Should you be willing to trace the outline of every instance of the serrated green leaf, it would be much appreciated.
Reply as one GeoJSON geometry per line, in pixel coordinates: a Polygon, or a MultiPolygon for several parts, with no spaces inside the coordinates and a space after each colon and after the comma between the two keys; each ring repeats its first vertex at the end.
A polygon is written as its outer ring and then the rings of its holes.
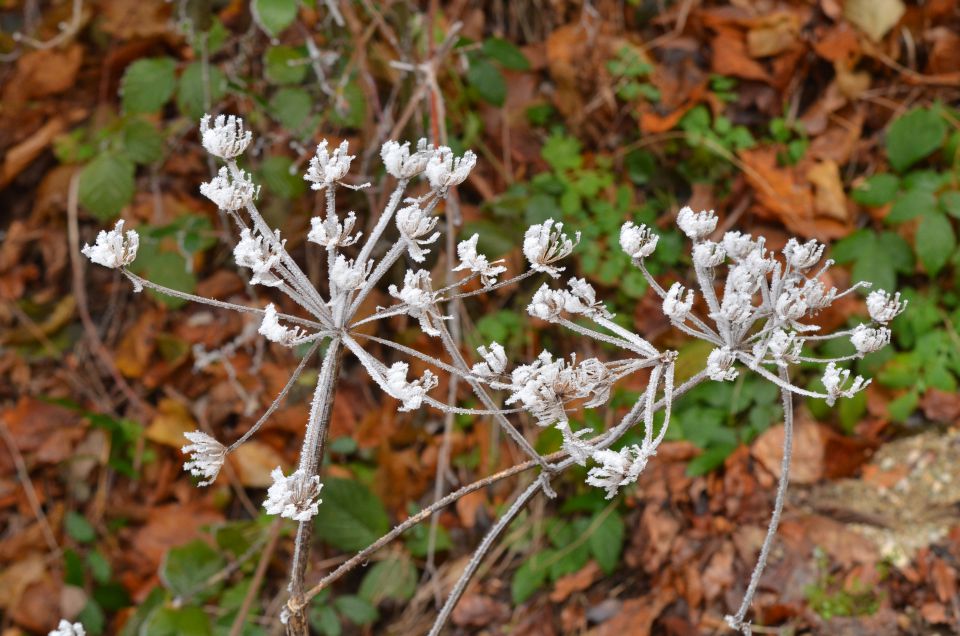
{"type": "Polygon", "coordinates": [[[475,89],[484,101],[497,106],[503,105],[507,89],[505,80],[501,72],[493,65],[483,59],[474,59],[471,63],[467,73],[467,81],[475,89]]]}
{"type": "Polygon", "coordinates": [[[593,523],[602,517],[595,529],[588,539],[591,554],[605,573],[609,575],[614,571],[619,563],[625,531],[624,523],[618,512],[614,508],[607,511],[602,511],[594,518],[593,523]]]}
{"type": "Polygon", "coordinates": [[[907,241],[901,236],[893,232],[887,231],[879,234],[876,241],[879,252],[885,255],[895,271],[901,273],[911,273],[914,269],[914,260],[913,253],[907,241]]]}
{"type": "Polygon", "coordinates": [[[511,594],[515,604],[521,604],[531,597],[534,593],[545,584],[547,573],[547,563],[555,554],[555,550],[545,550],[531,556],[524,561],[514,574],[511,584],[511,594]]]}
{"type": "Polygon", "coordinates": [[[291,173],[292,160],[284,156],[275,155],[266,158],[260,165],[259,173],[263,180],[264,184],[269,191],[285,199],[293,199],[301,196],[306,192],[307,186],[301,175],[295,172],[291,173]]]}
{"type": "Polygon", "coordinates": [[[226,564],[225,559],[213,548],[203,541],[198,539],[179,547],[169,550],[165,556],[160,568],[159,573],[161,579],[171,592],[179,596],[186,596],[201,590],[208,579],[221,570],[226,564]]]}
{"type": "Polygon", "coordinates": [[[887,411],[890,418],[895,422],[904,422],[916,409],[919,399],[918,393],[915,391],[910,391],[899,397],[887,403],[887,411]]]}
{"type": "MultiPolygon", "coordinates": [[[[180,111],[194,120],[198,120],[207,110],[204,81],[203,67],[201,62],[194,62],[187,66],[179,80],[177,94],[177,103],[180,111]]],[[[217,66],[210,65],[208,69],[206,90],[209,91],[209,101],[210,107],[222,100],[228,89],[227,78],[217,66]]]]}
{"type": "Polygon", "coordinates": [[[940,198],[940,205],[943,210],[952,217],[960,219],[960,191],[953,190],[943,193],[940,198]]]}
{"type": "Polygon", "coordinates": [[[882,173],[871,176],[853,191],[851,196],[858,204],[874,207],[879,207],[893,200],[899,188],[900,180],[896,175],[889,173],[882,173]]]}
{"type": "Polygon", "coordinates": [[[546,140],[541,150],[541,156],[555,171],[574,170],[582,166],[581,147],[580,142],[574,137],[555,132],[546,140]]]}
{"type": "Polygon", "coordinates": [[[935,276],[951,257],[956,247],[956,239],[952,225],[947,217],[939,213],[927,214],[921,220],[915,236],[915,249],[922,264],[930,276],[935,276]]]}
{"type": "Polygon", "coordinates": [[[251,5],[251,9],[259,25],[270,35],[275,37],[292,24],[297,15],[299,0],[254,0],[251,5]]]}
{"type": "Polygon", "coordinates": [[[135,164],[129,159],[115,154],[102,154],[84,167],[79,175],[79,200],[84,207],[101,221],[111,220],[117,217],[124,206],[132,200],[135,189],[135,164]]]}
{"type": "MultiPolygon", "coordinates": [[[[183,255],[175,252],[161,251],[142,242],[141,247],[134,265],[135,271],[157,284],[179,291],[191,293],[196,289],[196,276],[187,267],[187,262],[183,255]]],[[[187,301],[152,290],[147,290],[150,295],[168,307],[173,308],[181,307],[187,301]]]]}
{"type": "Polygon", "coordinates": [[[887,130],[885,141],[888,157],[893,168],[900,172],[936,151],[942,144],[948,128],[938,109],[928,108],[914,108],[893,122],[887,130]]]}
{"type": "Polygon", "coordinates": [[[93,526],[81,515],[74,511],[68,511],[64,519],[65,530],[70,537],[76,541],[82,543],[88,543],[92,541],[96,538],[96,532],[93,526]]]}
{"type": "Polygon", "coordinates": [[[146,58],[138,60],[128,66],[121,81],[120,88],[121,99],[123,110],[128,113],[148,113],[157,111],[169,100],[173,93],[176,83],[175,71],[176,67],[175,61],[167,56],[157,58],[146,58]]]}
{"type": "Polygon", "coordinates": [[[692,476],[699,476],[707,473],[722,465],[727,457],[736,449],[736,445],[720,445],[707,450],[689,462],[686,471],[687,475],[692,476]]]}
{"type": "Polygon", "coordinates": [[[335,106],[330,113],[330,121],[336,125],[347,128],[359,128],[364,124],[366,115],[366,98],[359,82],[353,79],[344,86],[337,96],[335,106]]]}
{"type": "Polygon", "coordinates": [[[340,636],[342,633],[342,627],[338,616],[333,608],[328,605],[316,606],[310,608],[309,616],[309,620],[311,627],[323,636],[340,636]]]}
{"type": "Polygon", "coordinates": [[[270,47],[264,55],[265,73],[267,80],[275,84],[294,84],[302,82],[306,76],[308,69],[306,64],[301,63],[306,56],[300,49],[284,45],[270,47]]]}
{"type": "Polygon", "coordinates": [[[133,119],[125,123],[122,132],[122,141],[124,153],[133,161],[140,164],[147,164],[155,162],[162,156],[164,140],[161,134],[152,123],[142,119],[133,119]]]}
{"type": "Polygon", "coordinates": [[[835,243],[832,247],[830,255],[837,263],[845,263],[852,262],[858,259],[861,255],[875,247],[876,238],[872,231],[863,229],[854,232],[835,243]]]}
{"type": "Polygon", "coordinates": [[[898,223],[913,219],[923,214],[927,214],[936,211],[937,207],[937,201],[935,195],[931,192],[923,190],[910,190],[901,195],[895,202],[891,208],[889,214],[885,217],[885,221],[889,223],[898,223]]]}
{"type": "Polygon", "coordinates": [[[87,556],[87,565],[94,580],[100,583],[106,583],[112,577],[112,570],[110,564],[100,551],[92,550],[87,556]]]}
{"type": "Polygon", "coordinates": [[[347,595],[335,598],[334,605],[337,611],[355,625],[362,626],[371,624],[375,622],[379,619],[379,613],[376,607],[367,601],[357,596],[347,595]]]}
{"type": "Polygon", "coordinates": [[[310,117],[313,107],[313,98],[302,88],[283,88],[274,93],[270,100],[270,113],[279,123],[292,132],[299,132],[310,126],[310,117]]]}
{"type": "Polygon", "coordinates": [[[519,71],[524,71],[530,69],[530,63],[519,48],[507,40],[500,38],[489,38],[483,42],[482,50],[485,54],[498,62],[507,69],[519,71]]]}
{"type": "Polygon", "coordinates": [[[188,606],[177,609],[170,607],[157,607],[148,615],[141,626],[139,633],[151,636],[211,636],[212,632],[209,619],[206,614],[200,607],[188,606]]]}
{"type": "Polygon", "coordinates": [[[98,636],[104,633],[106,618],[102,608],[93,600],[89,600],[83,608],[76,618],[76,622],[80,622],[84,627],[86,632],[94,636],[98,636]]]}
{"type": "Polygon", "coordinates": [[[389,530],[389,518],[383,505],[375,495],[361,483],[352,480],[336,478],[328,478],[324,483],[321,495],[323,502],[315,519],[315,528],[318,537],[335,547],[347,551],[355,551],[365,548],[389,530]]]}
{"type": "Polygon", "coordinates": [[[375,563],[365,575],[358,592],[359,597],[376,606],[381,602],[389,599],[402,602],[410,599],[416,590],[417,582],[417,572],[416,568],[406,555],[397,555],[375,563]]]}

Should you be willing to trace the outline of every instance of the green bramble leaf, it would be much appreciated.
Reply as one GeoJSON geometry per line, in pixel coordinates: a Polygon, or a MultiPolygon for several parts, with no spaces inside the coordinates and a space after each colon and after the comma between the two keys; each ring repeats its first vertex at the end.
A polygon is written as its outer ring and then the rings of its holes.
{"type": "Polygon", "coordinates": [[[132,200],[135,189],[135,165],[129,158],[116,154],[104,153],[85,166],[79,174],[79,202],[91,213],[102,221],[112,220],[118,216],[122,208],[132,200]]]}
{"type": "Polygon", "coordinates": [[[529,62],[520,49],[507,40],[500,38],[490,38],[484,41],[482,48],[483,52],[489,57],[500,63],[503,67],[511,70],[522,71],[529,70],[530,66],[529,62]]]}
{"type": "Polygon", "coordinates": [[[251,10],[258,25],[271,36],[275,37],[292,24],[297,15],[299,0],[254,0],[251,5],[251,10]]]}
{"type": "Polygon", "coordinates": [[[332,546],[350,552],[362,549],[374,542],[389,530],[389,518],[383,505],[376,496],[364,485],[356,481],[337,478],[328,478],[324,483],[321,495],[323,502],[321,512],[315,517],[315,528],[317,536],[332,546]]]}
{"type": "Polygon", "coordinates": [[[161,158],[163,150],[164,140],[162,134],[148,121],[137,118],[126,122],[122,130],[122,141],[124,153],[133,161],[140,164],[149,164],[155,162],[161,158]]]}
{"type": "Polygon", "coordinates": [[[96,533],[94,527],[89,523],[85,517],[74,511],[68,511],[64,519],[64,524],[67,534],[76,541],[82,543],[88,543],[92,541],[96,538],[96,533]]]}
{"type": "Polygon", "coordinates": [[[504,105],[507,89],[505,80],[501,72],[494,66],[485,60],[475,58],[471,62],[467,75],[467,80],[470,85],[477,90],[478,94],[484,101],[497,106],[504,105]]]}
{"type": "Polygon", "coordinates": [[[886,204],[893,200],[899,188],[900,180],[896,175],[889,173],[882,173],[871,176],[853,191],[851,195],[852,199],[859,204],[871,207],[878,207],[886,204]]]}
{"type": "Polygon", "coordinates": [[[305,79],[308,69],[306,64],[301,63],[306,55],[299,49],[284,45],[270,47],[264,55],[265,74],[268,81],[275,84],[296,84],[301,82],[305,79]]]}
{"type": "Polygon", "coordinates": [[[601,569],[608,575],[613,573],[619,563],[625,531],[624,523],[618,512],[614,508],[607,511],[602,511],[592,520],[592,524],[599,522],[594,531],[590,536],[588,541],[591,554],[597,562],[601,569]]]}
{"type": "MultiPolygon", "coordinates": [[[[180,110],[194,120],[198,120],[208,109],[206,102],[204,73],[202,62],[194,62],[187,66],[179,80],[177,92],[177,104],[180,110]]],[[[211,65],[207,68],[206,86],[209,91],[209,105],[215,104],[223,98],[228,89],[227,78],[219,68],[211,65]]]]}
{"type": "Polygon", "coordinates": [[[956,247],[956,239],[952,225],[946,216],[941,213],[925,214],[919,224],[915,237],[915,249],[920,261],[930,276],[935,276],[951,257],[956,247]]]}
{"type": "Polygon", "coordinates": [[[914,108],[893,122],[887,130],[885,141],[888,157],[894,169],[901,172],[936,151],[943,143],[947,130],[947,125],[937,108],[914,108]]]}
{"type": "Polygon", "coordinates": [[[337,611],[351,622],[359,626],[369,625],[375,623],[379,618],[379,613],[376,607],[367,601],[357,596],[346,595],[337,597],[334,601],[334,605],[337,611]]]}
{"type": "Polygon", "coordinates": [[[899,197],[890,209],[890,213],[885,217],[885,221],[889,223],[898,223],[910,220],[922,215],[928,214],[934,212],[937,208],[937,201],[935,195],[931,192],[924,190],[910,190],[899,197]]]}
{"type": "Polygon", "coordinates": [[[375,606],[384,600],[405,601],[411,599],[416,590],[417,584],[417,570],[407,555],[400,555],[390,557],[373,565],[366,574],[359,588],[358,596],[362,599],[375,606]]]}
{"type": "Polygon", "coordinates": [[[222,555],[204,541],[197,539],[185,545],[169,550],[165,556],[160,568],[159,575],[164,584],[176,595],[185,596],[201,591],[208,579],[220,571],[227,564],[222,555]]]}
{"type": "Polygon", "coordinates": [[[175,61],[169,57],[139,59],[128,66],[121,81],[120,91],[123,110],[127,113],[150,113],[159,110],[172,96],[176,83],[175,71],[176,67],[175,61]]]}

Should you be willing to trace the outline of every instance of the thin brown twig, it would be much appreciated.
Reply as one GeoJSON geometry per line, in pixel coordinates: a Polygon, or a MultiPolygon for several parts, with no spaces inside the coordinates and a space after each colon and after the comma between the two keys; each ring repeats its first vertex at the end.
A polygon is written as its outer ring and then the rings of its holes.
{"type": "Polygon", "coordinates": [[[70,244],[68,248],[72,269],[72,285],[79,315],[92,350],[102,365],[110,374],[115,383],[130,402],[144,417],[151,417],[155,410],[136,393],[119,372],[104,344],[90,315],[84,277],[84,268],[79,246],[78,202],[79,198],[79,173],[75,173],[70,180],[68,191],[68,239],[70,244]]]}
{"type": "Polygon", "coordinates": [[[22,455],[17,446],[4,421],[0,419],[0,434],[14,462],[18,478],[22,483],[28,501],[51,551],[56,554],[60,554],[60,548],[55,535],[43,510],[29,475],[28,469],[22,455]]]}
{"type": "Polygon", "coordinates": [[[251,581],[240,608],[231,626],[229,636],[239,636],[242,631],[246,617],[249,612],[263,579],[272,556],[276,548],[282,525],[282,520],[278,517],[270,526],[267,543],[262,553],[251,581]]]}

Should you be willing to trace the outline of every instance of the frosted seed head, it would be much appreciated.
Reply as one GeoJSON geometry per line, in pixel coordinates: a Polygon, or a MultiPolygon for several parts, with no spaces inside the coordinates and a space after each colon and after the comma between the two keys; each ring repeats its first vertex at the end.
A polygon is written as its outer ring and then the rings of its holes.
{"type": "Polygon", "coordinates": [[[890,343],[891,335],[891,330],[885,327],[869,327],[863,324],[859,324],[854,330],[850,337],[851,342],[860,355],[872,353],[881,349],[890,343]]]}
{"type": "Polygon", "coordinates": [[[319,191],[332,186],[343,179],[348,173],[352,160],[356,157],[348,154],[349,148],[348,141],[343,141],[333,152],[328,152],[328,142],[325,138],[317,147],[315,155],[311,158],[308,170],[304,177],[306,181],[311,182],[311,189],[319,191]]]}
{"type": "Polygon", "coordinates": [[[718,220],[713,210],[696,213],[688,206],[680,210],[677,217],[677,223],[680,228],[692,241],[697,242],[701,241],[713,232],[716,228],[718,220]]]}
{"type": "Polygon", "coordinates": [[[184,437],[191,443],[182,447],[181,451],[190,457],[189,461],[184,463],[184,470],[195,476],[203,478],[198,482],[198,486],[207,486],[215,481],[223,465],[226,454],[226,449],[221,443],[211,436],[201,431],[184,432],[184,437]]]}
{"type": "Polygon", "coordinates": [[[242,118],[234,115],[225,116],[221,114],[216,117],[211,125],[211,118],[210,114],[205,114],[200,121],[200,132],[202,146],[211,154],[225,160],[232,159],[242,154],[249,145],[252,139],[252,133],[244,129],[244,122],[242,118]]]}
{"type": "Polygon", "coordinates": [[[546,273],[555,278],[559,277],[559,273],[564,269],[553,264],[571,254],[575,246],[579,243],[581,234],[577,232],[573,241],[562,232],[563,224],[552,219],[547,219],[544,223],[531,226],[526,232],[523,243],[523,253],[530,263],[533,270],[546,273]]]}
{"type": "Polygon", "coordinates": [[[642,224],[636,225],[628,221],[622,225],[619,239],[620,245],[624,252],[634,260],[640,260],[649,257],[655,250],[659,240],[659,236],[653,232],[650,228],[642,224]]]}
{"type": "Polygon", "coordinates": [[[866,301],[868,311],[872,319],[877,322],[884,325],[888,323],[905,310],[908,304],[907,300],[901,301],[899,292],[892,295],[885,291],[878,289],[868,294],[866,301]]]}
{"type": "Polygon", "coordinates": [[[127,266],[135,260],[139,245],[139,233],[129,229],[124,236],[124,220],[118,220],[113,230],[108,231],[100,230],[94,245],[85,244],[81,252],[94,263],[113,269],[127,266]]]}
{"type": "Polygon", "coordinates": [[[244,208],[259,195],[260,188],[254,184],[249,174],[241,171],[234,175],[230,173],[226,167],[222,167],[210,181],[202,183],[199,189],[202,195],[214,202],[220,209],[234,211],[244,208]]]}
{"type": "Polygon", "coordinates": [[[268,488],[267,499],[262,503],[267,513],[302,522],[308,521],[315,516],[322,501],[319,497],[322,487],[319,476],[315,475],[310,476],[306,475],[303,469],[299,469],[289,476],[285,476],[281,468],[277,467],[270,473],[274,483],[268,488]]]}

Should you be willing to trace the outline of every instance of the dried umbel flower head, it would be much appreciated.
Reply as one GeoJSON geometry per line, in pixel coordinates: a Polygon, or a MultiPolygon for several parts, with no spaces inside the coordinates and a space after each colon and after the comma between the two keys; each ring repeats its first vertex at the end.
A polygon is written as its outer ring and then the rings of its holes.
{"type": "Polygon", "coordinates": [[[846,369],[841,369],[833,362],[829,362],[826,367],[823,374],[822,381],[826,390],[826,401],[829,406],[833,406],[839,397],[852,397],[858,392],[870,384],[872,380],[866,380],[860,376],[855,376],[851,381],[850,376],[850,371],[846,369]]]}
{"type": "Polygon", "coordinates": [[[272,302],[265,307],[263,317],[257,332],[272,342],[284,345],[290,347],[300,344],[307,336],[301,328],[297,327],[286,327],[279,322],[278,315],[276,308],[272,302]]]}
{"type": "Polygon", "coordinates": [[[706,369],[708,375],[712,380],[719,381],[732,381],[738,376],[738,372],[733,366],[737,358],[728,347],[722,347],[713,350],[708,356],[706,369]]]}
{"type": "Polygon", "coordinates": [[[783,254],[788,265],[798,271],[803,272],[815,266],[820,260],[825,249],[825,245],[819,243],[814,238],[802,244],[794,238],[791,238],[783,249],[783,254]]]}
{"type": "Polygon", "coordinates": [[[245,130],[243,120],[233,115],[226,116],[218,114],[211,127],[211,118],[210,114],[205,114],[200,121],[200,132],[202,145],[209,153],[222,159],[232,159],[242,154],[249,145],[252,139],[252,133],[245,130]]]}
{"type": "Polygon", "coordinates": [[[396,211],[396,224],[401,236],[406,242],[410,257],[417,262],[423,262],[430,250],[420,247],[434,242],[441,233],[433,231],[440,218],[436,216],[431,216],[429,212],[421,208],[416,203],[396,211]]]}
{"type": "Polygon", "coordinates": [[[201,486],[207,486],[215,481],[223,465],[226,455],[226,447],[210,435],[200,431],[183,433],[191,444],[183,446],[181,450],[185,454],[190,456],[190,460],[184,464],[184,469],[194,475],[202,478],[197,484],[201,486]]]}
{"type": "Polygon", "coordinates": [[[476,163],[477,157],[472,151],[468,150],[460,157],[454,157],[452,150],[445,146],[441,146],[435,151],[425,167],[425,174],[432,188],[443,191],[461,184],[469,175],[476,163]]]}
{"type": "Polygon", "coordinates": [[[409,411],[419,409],[428,392],[437,386],[439,382],[438,378],[428,369],[420,379],[411,382],[407,380],[409,365],[404,362],[396,362],[388,369],[385,375],[385,382],[389,393],[401,403],[400,411],[409,411]]]}
{"type": "Polygon", "coordinates": [[[468,270],[480,276],[481,284],[486,288],[496,284],[498,276],[508,269],[500,264],[503,260],[489,262],[486,256],[478,253],[477,248],[479,234],[473,234],[469,239],[459,242],[457,246],[457,252],[460,263],[453,271],[459,271],[468,270]]]}
{"type": "Polygon", "coordinates": [[[384,143],[381,148],[381,157],[387,173],[398,179],[410,179],[422,173],[426,168],[436,151],[433,146],[428,144],[426,139],[421,138],[417,143],[416,151],[411,154],[409,141],[402,144],[392,140],[384,143]]]}
{"type": "Polygon", "coordinates": [[[712,210],[696,213],[689,207],[684,207],[679,212],[677,218],[677,223],[680,228],[692,241],[697,242],[701,241],[713,232],[716,228],[718,220],[717,217],[712,210]]]}
{"type": "Polygon", "coordinates": [[[628,485],[635,482],[644,469],[650,456],[656,452],[646,452],[637,444],[616,451],[605,449],[597,451],[593,454],[593,459],[601,465],[589,469],[586,484],[606,490],[606,499],[612,499],[617,493],[620,487],[628,485]]]}
{"type": "Polygon", "coordinates": [[[663,313],[674,322],[683,322],[689,314],[692,308],[694,300],[694,294],[693,290],[686,290],[684,286],[679,283],[673,283],[662,303],[663,313]]]}
{"type": "Polygon", "coordinates": [[[236,211],[244,208],[258,196],[260,188],[254,184],[248,174],[240,170],[232,172],[225,168],[220,168],[217,175],[208,182],[201,183],[200,192],[223,210],[236,211]]]}
{"type": "Polygon", "coordinates": [[[867,307],[871,318],[875,321],[884,325],[888,323],[905,310],[908,304],[907,300],[900,301],[900,292],[892,295],[883,290],[875,290],[868,295],[866,301],[867,307]]]}
{"type": "Polygon", "coordinates": [[[308,171],[303,178],[310,183],[313,190],[322,190],[340,182],[349,171],[351,163],[355,157],[349,154],[349,145],[347,141],[343,141],[340,145],[331,152],[327,151],[328,143],[325,138],[317,147],[315,155],[311,158],[308,171]]]}
{"type": "Polygon", "coordinates": [[[86,636],[85,629],[80,622],[72,623],[66,619],[61,619],[56,629],[48,633],[48,636],[86,636]]]}
{"type": "Polygon", "coordinates": [[[322,486],[318,475],[308,476],[300,468],[289,476],[285,476],[281,468],[277,467],[270,473],[274,483],[269,487],[266,499],[263,504],[265,512],[298,521],[308,521],[318,514],[319,505],[323,502],[319,497],[322,486]]]}
{"type": "Polygon", "coordinates": [[[872,328],[860,323],[853,331],[850,337],[851,342],[859,354],[863,355],[875,352],[883,348],[890,343],[891,335],[890,329],[883,327],[872,328]]]}
{"type": "Polygon", "coordinates": [[[342,222],[334,216],[329,216],[325,218],[317,217],[311,218],[311,229],[307,236],[307,240],[323,246],[328,250],[334,250],[341,247],[346,247],[354,244],[362,237],[362,232],[352,235],[356,221],[356,215],[351,210],[342,222]]]}
{"type": "Polygon", "coordinates": [[[655,250],[659,240],[659,236],[653,233],[651,229],[645,225],[636,225],[632,222],[628,221],[622,225],[619,238],[620,245],[624,252],[634,260],[640,260],[649,257],[655,250]]]}
{"type": "Polygon", "coordinates": [[[541,224],[531,226],[525,234],[523,244],[523,253],[530,263],[533,270],[546,273],[557,279],[564,268],[555,266],[554,264],[570,255],[580,240],[581,234],[577,232],[573,241],[562,232],[563,224],[552,219],[548,219],[541,224]]]}
{"type": "Polygon", "coordinates": [[[278,287],[284,284],[283,280],[276,270],[280,263],[284,246],[279,237],[279,230],[275,231],[273,240],[258,234],[254,234],[248,229],[244,228],[241,232],[240,239],[234,249],[234,256],[238,266],[247,267],[254,271],[250,283],[273,287],[278,287]]]}
{"type": "Polygon", "coordinates": [[[85,244],[81,251],[86,256],[94,263],[113,269],[127,266],[135,260],[139,245],[139,235],[134,230],[129,230],[123,235],[124,220],[119,220],[112,231],[100,230],[94,245],[85,244]]]}
{"type": "Polygon", "coordinates": [[[390,295],[400,300],[405,306],[405,313],[419,320],[422,332],[432,336],[440,336],[438,321],[442,319],[436,307],[437,295],[433,290],[430,274],[427,270],[412,271],[408,270],[405,275],[403,287],[399,289],[394,285],[389,286],[388,291],[390,295]]]}
{"type": "Polygon", "coordinates": [[[477,352],[480,354],[484,361],[474,365],[471,370],[473,374],[483,378],[488,378],[501,375],[505,370],[508,362],[505,349],[502,345],[496,342],[492,342],[489,347],[481,346],[477,348],[477,352]]]}

